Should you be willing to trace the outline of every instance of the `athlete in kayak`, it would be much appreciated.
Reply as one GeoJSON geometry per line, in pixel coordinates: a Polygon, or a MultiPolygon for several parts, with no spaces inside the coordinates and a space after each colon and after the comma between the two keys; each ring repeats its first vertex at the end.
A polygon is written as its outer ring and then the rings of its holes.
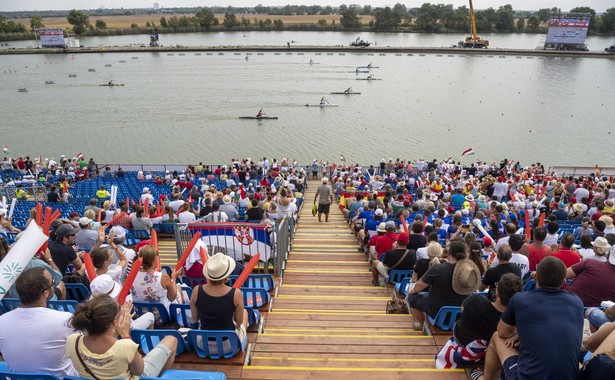
{"type": "Polygon", "coordinates": [[[373,78],[373,74],[371,74],[365,79],[370,80],[374,79],[373,78]]]}
{"type": "Polygon", "coordinates": [[[322,97],[320,101],[320,104],[321,106],[329,103],[327,99],[324,97],[322,97]]]}
{"type": "Polygon", "coordinates": [[[309,64],[312,65],[314,63],[312,58],[311,60],[310,58],[310,60],[309,64]]]}
{"type": "Polygon", "coordinates": [[[367,66],[367,68],[371,68],[372,67],[372,63],[370,62],[367,66]]]}
{"type": "Polygon", "coordinates": [[[262,107],[257,114],[256,117],[258,118],[262,118],[263,116],[263,114],[262,107]]]}
{"type": "Polygon", "coordinates": [[[112,86],[115,84],[113,82],[115,81],[111,80],[108,82],[108,86],[112,86]]]}
{"type": "Polygon", "coordinates": [[[349,94],[352,93],[352,88],[350,87],[344,91],[345,94],[349,94]]]}

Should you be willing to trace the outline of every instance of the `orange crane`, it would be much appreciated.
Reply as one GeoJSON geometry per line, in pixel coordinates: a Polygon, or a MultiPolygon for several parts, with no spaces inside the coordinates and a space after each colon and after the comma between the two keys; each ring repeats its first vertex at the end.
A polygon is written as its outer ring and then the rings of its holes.
{"type": "Polygon", "coordinates": [[[461,47],[468,48],[487,48],[489,45],[489,41],[481,39],[477,35],[476,28],[476,24],[473,6],[472,0],[469,0],[470,7],[471,31],[471,36],[467,37],[464,41],[460,41],[459,44],[461,47]]]}

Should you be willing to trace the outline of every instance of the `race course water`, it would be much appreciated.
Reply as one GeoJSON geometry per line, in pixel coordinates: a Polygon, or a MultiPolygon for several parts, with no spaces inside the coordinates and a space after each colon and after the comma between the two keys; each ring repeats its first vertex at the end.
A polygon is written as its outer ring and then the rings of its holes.
{"type": "MultiPolygon", "coordinates": [[[[527,163],[538,161],[546,164],[613,165],[609,149],[613,143],[615,112],[611,99],[615,98],[615,61],[607,58],[580,58],[499,56],[494,49],[490,55],[442,54],[413,55],[366,53],[299,53],[290,51],[254,54],[214,53],[154,53],[0,56],[1,144],[10,146],[12,155],[24,154],[52,156],[82,152],[100,162],[144,163],[221,162],[234,156],[295,158],[304,165],[314,158],[336,161],[342,152],[350,162],[374,163],[383,158],[460,158],[461,151],[473,147],[477,158],[490,161],[507,157],[527,163]],[[368,73],[355,74],[355,67],[370,64],[380,67],[369,72],[382,81],[357,81],[368,73]],[[255,116],[261,106],[268,116],[278,116],[279,120],[240,120],[239,116],[255,116]],[[303,106],[318,103],[323,96],[339,107],[322,109],[303,106]],[[350,88],[363,94],[350,96],[328,94],[350,88]],[[125,87],[100,87],[111,80],[125,87]]],[[[145,36],[131,36],[135,41],[145,36]]],[[[286,31],[283,38],[292,39],[286,31]]]]}

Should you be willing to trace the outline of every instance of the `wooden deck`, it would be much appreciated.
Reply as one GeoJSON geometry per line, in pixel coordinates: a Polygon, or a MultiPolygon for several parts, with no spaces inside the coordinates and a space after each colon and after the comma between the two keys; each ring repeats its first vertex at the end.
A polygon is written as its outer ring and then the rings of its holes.
{"type": "MultiPolygon", "coordinates": [[[[297,231],[282,279],[269,311],[263,310],[264,319],[263,332],[249,334],[249,351],[229,360],[205,361],[192,353],[180,355],[174,367],[178,369],[193,369],[225,372],[227,379],[338,379],[343,377],[357,379],[440,379],[467,380],[464,370],[439,370],[434,368],[434,357],[440,345],[446,341],[445,336],[426,336],[412,330],[413,317],[409,315],[389,315],[385,313],[386,303],[391,297],[392,288],[371,286],[371,273],[362,253],[357,250],[357,243],[338,208],[333,206],[329,223],[320,223],[311,214],[311,205],[318,182],[311,180],[306,196],[306,204],[301,213],[297,231]]],[[[163,265],[174,265],[174,242],[161,244],[163,265]]]]}

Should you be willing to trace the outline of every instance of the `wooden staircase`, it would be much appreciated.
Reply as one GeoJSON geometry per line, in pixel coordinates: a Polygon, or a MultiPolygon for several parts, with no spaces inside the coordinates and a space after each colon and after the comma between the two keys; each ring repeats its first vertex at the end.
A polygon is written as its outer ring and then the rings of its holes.
{"type": "Polygon", "coordinates": [[[385,314],[386,304],[394,290],[390,288],[371,286],[371,273],[363,253],[359,252],[357,243],[337,206],[332,206],[329,223],[321,222],[311,215],[311,205],[319,182],[311,181],[305,196],[306,201],[300,216],[298,227],[283,277],[264,324],[264,331],[257,335],[251,349],[249,365],[243,367],[240,379],[337,379],[341,378],[368,379],[468,379],[462,370],[439,370],[434,368],[434,357],[438,348],[434,338],[412,330],[413,316],[385,314]]]}

